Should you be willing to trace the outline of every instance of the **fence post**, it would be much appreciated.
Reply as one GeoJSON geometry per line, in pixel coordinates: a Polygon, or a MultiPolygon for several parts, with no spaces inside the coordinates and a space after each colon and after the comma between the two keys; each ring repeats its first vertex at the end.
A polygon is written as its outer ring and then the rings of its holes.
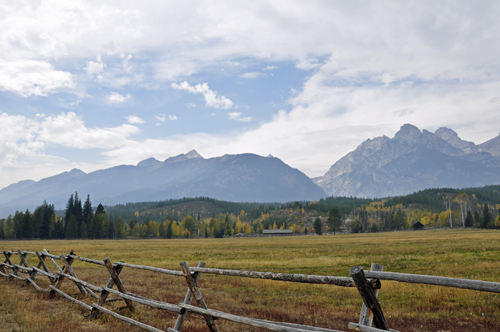
{"type": "MultiPolygon", "coordinates": [[[[40,263],[38,264],[42,266],[45,272],[50,273],[50,272],[45,262],[46,256],[43,255],[38,252],[40,251],[37,251],[35,252],[40,262],[40,263]]],[[[51,277],[48,277],[51,283],[54,284],[55,284],[56,280],[51,277]]]]}
{"type": "Polygon", "coordinates": [[[385,330],[389,330],[388,326],[379,303],[374,293],[373,289],[368,282],[364,274],[362,267],[356,266],[350,269],[350,274],[366,307],[370,309],[373,314],[373,322],[376,328],[385,330]]]}
{"type": "MultiPolygon", "coordinates": [[[[195,281],[185,261],[180,263],[182,271],[184,275],[189,288],[195,299],[199,307],[204,309],[208,309],[206,304],[196,282],[195,281]]],[[[210,315],[204,315],[207,325],[212,332],[219,332],[218,328],[214,321],[214,318],[210,315]]]]}
{"type": "MultiPolygon", "coordinates": [[[[109,273],[110,273],[111,277],[116,285],[119,291],[124,294],[128,294],[119,276],[119,274],[116,269],[111,262],[109,258],[105,258],[104,261],[109,273]]],[[[131,312],[135,312],[135,307],[132,301],[124,298],[124,300],[126,303],[128,307],[131,312]]],[[[111,288],[113,287],[108,287],[111,288]]]]}
{"type": "MultiPolygon", "coordinates": [[[[187,314],[187,310],[183,313],[179,314],[179,315],[175,324],[174,329],[174,330],[179,331],[181,330],[184,321],[187,314]]],[[[192,293],[190,288],[188,288],[185,298],[183,303],[186,304],[191,304],[191,303],[193,299],[193,293],[192,293]]],[[[196,272],[192,275],[195,284],[197,287],[198,283],[198,280],[200,276],[200,272],[196,272]]],[[[201,268],[205,266],[205,263],[200,261],[197,266],[201,268]]]]}
{"type": "MultiPolygon", "coordinates": [[[[362,325],[368,326],[372,326],[373,318],[373,314],[369,309],[363,302],[361,311],[360,316],[359,324],[362,325]]],[[[378,264],[376,263],[372,263],[370,271],[377,271],[379,272],[383,271],[383,265],[378,264]]],[[[379,289],[375,289],[374,293],[376,299],[378,297],[379,289]]]]}
{"type": "MultiPolygon", "coordinates": [[[[4,263],[8,263],[9,265],[13,266],[13,265],[10,259],[11,255],[11,254],[5,251],[3,251],[3,253],[6,258],[4,261],[4,263]]],[[[1,270],[5,273],[6,273],[8,272],[4,269],[6,268],[2,266],[1,270]]]]}
{"type": "MultiPolygon", "coordinates": [[[[78,278],[71,265],[73,263],[74,259],[70,257],[68,259],[63,255],[60,256],[62,262],[63,262],[65,270],[67,271],[66,273],[71,275],[76,278],[78,278]]],[[[78,288],[83,294],[88,295],[88,293],[84,286],[80,285],[80,284],[75,282],[75,284],[78,288]]],[[[73,251],[71,251],[70,255],[73,254],[73,251]]],[[[63,272],[64,274],[64,269],[63,272]]]]}

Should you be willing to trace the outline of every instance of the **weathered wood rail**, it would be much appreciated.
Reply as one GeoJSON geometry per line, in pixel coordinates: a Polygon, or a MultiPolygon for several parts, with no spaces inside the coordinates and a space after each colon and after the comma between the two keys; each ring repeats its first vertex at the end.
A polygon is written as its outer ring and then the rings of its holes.
{"type": "Polygon", "coordinates": [[[332,329],[282,322],[277,322],[234,315],[217,310],[209,309],[198,286],[198,280],[202,274],[209,274],[292,282],[331,285],[345,287],[356,287],[363,302],[358,323],[349,323],[347,328],[359,331],[373,332],[384,331],[396,331],[389,328],[380,303],[377,298],[381,287],[381,280],[389,280],[408,283],[414,283],[466,289],[496,293],[500,293],[500,283],[496,282],[390,272],[383,272],[383,265],[372,264],[370,271],[364,271],[362,267],[353,267],[350,272],[351,277],[345,277],[293,274],[206,268],[205,263],[200,262],[197,267],[188,267],[186,262],[180,262],[180,271],[126,263],[121,261],[112,263],[110,259],[97,260],[78,256],[72,251],[67,255],[52,255],[45,249],[41,252],[23,251],[19,250],[13,251],[2,251],[5,259],[0,265],[0,276],[13,280],[20,280],[33,286],[38,291],[59,295],[87,310],[90,318],[94,318],[100,313],[105,313],[148,331],[163,332],[162,330],[124,316],[103,307],[107,302],[124,301],[129,311],[133,312],[137,310],[134,303],[144,305],[161,310],[166,310],[179,315],[173,328],[167,328],[168,332],[180,332],[188,312],[203,316],[208,328],[212,332],[219,331],[215,319],[222,319],[242,324],[263,328],[274,331],[293,332],[340,332],[332,329]],[[127,291],[119,276],[124,267],[180,277],[186,281],[187,292],[183,303],[173,304],[147,298],[127,291]],[[104,267],[111,274],[106,286],[99,287],[78,278],[71,265],[75,260],[104,267]],[[98,301],[90,305],[76,299],[59,288],[65,280],[74,283],[81,293],[94,298],[98,301]],[[47,277],[50,283],[49,289],[40,287],[35,281],[37,276],[47,277]],[[26,259],[27,255],[34,255],[38,260],[37,266],[29,266],[26,259]],[[48,267],[46,260],[53,264],[52,272],[48,267]],[[15,255],[19,260],[18,264],[13,263],[15,255]],[[108,298],[108,294],[114,294],[114,298],[108,298]],[[61,262],[63,266],[58,265],[57,260],[61,262]],[[19,276],[26,273],[27,277],[19,276]],[[192,305],[193,299],[197,306],[192,305]],[[112,288],[116,285],[117,290],[112,288]]]}

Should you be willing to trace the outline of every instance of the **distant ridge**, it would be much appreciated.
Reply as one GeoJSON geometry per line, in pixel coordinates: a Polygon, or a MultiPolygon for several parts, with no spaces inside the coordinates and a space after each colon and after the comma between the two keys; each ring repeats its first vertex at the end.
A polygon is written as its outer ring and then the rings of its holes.
{"type": "Polygon", "coordinates": [[[234,202],[279,202],[317,200],[326,196],[325,192],[300,171],[292,168],[277,158],[264,157],[252,154],[225,155],[221,157],[205,159],[194,150],[169,158],[162,162],[152,158],[141,161],[135,166],[123,165],[93,172],[87,174],[77,169],[38,181],[22,181],[0,190],[0,216],[20,210],[32,209],[45,200],[59,209],[64,208],[69,196],[76,191],[83,197],[89,194],[93,202],[111,205],[132,202],[165,200],[172,198],[195,197],[205,197],[234,202]]]}

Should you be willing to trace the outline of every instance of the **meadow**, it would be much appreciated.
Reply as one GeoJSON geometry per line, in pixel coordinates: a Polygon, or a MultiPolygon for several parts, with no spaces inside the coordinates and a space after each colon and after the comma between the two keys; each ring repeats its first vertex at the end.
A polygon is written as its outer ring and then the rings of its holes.
{"type": "MultiPolygon", "coordinates": [[[[107,257],[115,261],[179,270],[179,262],[186,261],[190,267],[204,260],[206,267],[273,272],[342,276],[349,276],[350,267],[361,266],[368,270],[372,262],[384,265],[384,271],[432,275],[500,282],[500,230],[432,230],[359,234],[293,236],[295,237],[152,240],[92,240],[0,241],[0,250],[40,251],[44,248],[57,255],[74,250],[76,255],[101,260],[107,257]]],[[[327,285],[315,285],[202,274],[200,280],[200,288],[209,308],[244,316],[310,325],[347,331],[347,322],[358,322],[362,301],[356,289],[327,285]]],[[[379,299],[390,328],[402,331],[500,331],[500,294],[388,281],[382,281],[379,299]]],[[[52,298],[17,280],[10,280],[2,277],[0,281],[0,331],[142,331],[105,314],[95,320],[86,319],[82,308],[59,296],[52,298]]],[[[183,278],[125,268],[120,275],[128,291],[151,298],[171,303],[183,302],[187,287],[183,278]]],[[[117,309],[125,304],[121,301],[105,305],[135,319],[164,330],[174,325],[177,315],[138,305],[138,312],[133,314],[117,309]]],[[[79,278],[98,286],[104,285],[110,277],[103,267],[76,261],[73,266],[79,278]]],[[[201,317],[189,314],[182,331],[209,331],[201,317]]],[[[220,320],[216,320],[221,331],[261,331],[260,329],[220,320]]],[[[65,281],[60,289],[89,304],[95,302],[93,298],[82,296],[73,283],[65,281]]],[[[40,286],[48,288],[48,280],[38,276],[40,286]]],[[[30,265],[37,262],[31,257],[30,265]]]]}

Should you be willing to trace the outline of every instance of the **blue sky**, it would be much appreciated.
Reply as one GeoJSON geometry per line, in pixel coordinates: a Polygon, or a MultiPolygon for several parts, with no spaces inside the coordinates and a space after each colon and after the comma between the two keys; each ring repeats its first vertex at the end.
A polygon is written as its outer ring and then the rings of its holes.
{"type": "Polygon", "coordinates": [[[271,154],[312,177],[323,175],[332,164],[367,139],[383,135],[392,137],[402,124],[408,123],[432,131],[444,126],[454,129],[462,138],[479,144],[498,135],[500,119],[500,9],[498,1],[285,1],[139,1],[7,1],[0,4],[0,188],[25,179],[36,180],[76,168],[88,172],[121,164],[135,164],[151,156],[161,160],[194,149],[206,158],[238,153],[271,154]]]}

